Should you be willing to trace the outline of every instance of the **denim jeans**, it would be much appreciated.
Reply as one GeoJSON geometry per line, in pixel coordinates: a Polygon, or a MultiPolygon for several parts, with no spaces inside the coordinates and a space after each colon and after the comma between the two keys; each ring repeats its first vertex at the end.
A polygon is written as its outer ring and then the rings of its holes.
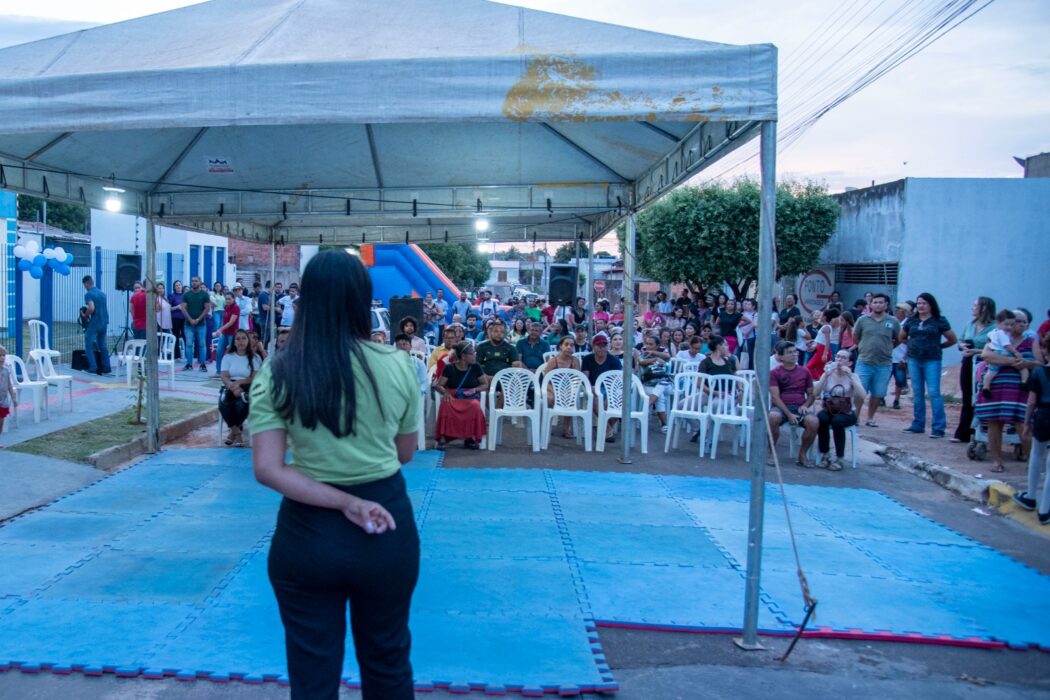
{"type": "Polygon", "coordinates": [[[186,358],[187,364],[192,364],[193,358],[196,356],[202,366],[206,364],[209,348],[208,344],[206,324],[202,321],[196,325],[192,325],[187,321],[185,328],[186,352],[186,358]]]}
{"type": "Polygon", "coordinates": [[[108,374],[111,370],[109,362],[109,353],[106,347],[107,329],[105,325],[98,326],[89,326],[85,332],[85,349],[86,359],[88,366],[88,371],[93,373],[100,371],[108,374]],[[96,348],[99,352],[101,357],[101,367],[97,367],[95,353],[96,348]]]}
{"type": "Polygon", "coordinates": [[[944,404],[941,394],[941,376],[942,360],[922,360],[909,358],[907,362],[912,383],[914,404],[912,428],[925,431],[926,415],[926,404],[925,397],[929,398],[932,409],[932,431],[936,433],[943,433],[946,429],[946,417],[944,404]]]}

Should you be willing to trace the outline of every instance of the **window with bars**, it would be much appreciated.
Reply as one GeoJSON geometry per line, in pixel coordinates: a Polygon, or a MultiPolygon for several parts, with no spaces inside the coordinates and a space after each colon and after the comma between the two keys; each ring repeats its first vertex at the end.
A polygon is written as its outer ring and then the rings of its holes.
{"type": "Polygon", "coordinates": [[[898,285],[898,275],[899,263],[895,262],[871,263],[835,264],[835,285],[844,284],[898,285]]]}

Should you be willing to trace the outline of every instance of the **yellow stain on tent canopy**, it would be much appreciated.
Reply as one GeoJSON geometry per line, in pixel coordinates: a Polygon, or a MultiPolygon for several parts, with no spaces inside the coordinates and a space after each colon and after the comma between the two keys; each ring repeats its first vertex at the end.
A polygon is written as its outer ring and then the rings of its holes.
{"type": "MultiPolygon", "coordinates": [[[[663,104],[647,95],[626,96],[619,90],[602,90],[597,85],[600,75],[597,68],[571,55],[539,55],[529,59],[525,73],[508,91],[502,109],[505,116],[513,121],[547,120],[558,121],[658,121],[662,114],[679,112],[696,102],[695,91],[684,93],[663,104]],[[609,114],[609,112],[626,112],[626,114],[609,114]]],[[[692,122],[706,118],[700,106],[695,106],[680,117],[692,122]]],[[[717,105],[705,111],[716,111],[721,108],[717,105]]],[[[717,86],[712,94],[721,95],[717,86]]]]}

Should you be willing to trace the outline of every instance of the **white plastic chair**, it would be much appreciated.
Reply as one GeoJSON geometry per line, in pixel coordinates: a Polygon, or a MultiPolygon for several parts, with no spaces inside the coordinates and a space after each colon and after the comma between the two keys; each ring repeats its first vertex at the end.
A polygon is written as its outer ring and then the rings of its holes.
{"type": "Polygon", "coordinates": [[[505,417],[513,418],[526,417],[529,421],[526,431],[526,436],[534,452],[539,451],[539,433],[541,396],[540,385],[534,373],[524,368],[507,368],[497,372],[490,384],[488,392],[488,450],[493,451],[502,438],[501,419],[505,417]],[[528,396],[531,388],[534,399],[532,409],[528,405],[528,396]],[[503,404],[501,408],[497,407],[497,395],[502,392],[503,404]]]}
{"type": "MultiPolygon", "coordinates": [[[[541,395],[536,398],[541,404],[541,429],[542,447],[548,447],[551,429],[556,417],[571,417],[575,425],[579,421],[583,427],[582,433],[585,451],[591,452],[592,446],[591,442],[593,396],[589,381],[583,373],[575,369],[561,368],[552,370],[544,375],[541,388],[541,395]],[[554,402],[553,408],[547,405],[548,388],[553,392],[554,402]]],[[[576,438],[579,443],[581,430],[576,430],[576,438]]]]}
{"type": "Polygon", "coordinates": [[[143,363],[147,346],[147,340],[128,340],[125,344],[121,355],[122,361],[126,370],[127,385],[132,386],[132,376],[143,363]]]}
{"type": "Polygon", "coordinates": [[[175,359],[174,354],[176,339],[173,334],[163,332],[158,334],[159,347],[158,364],[158,380],[161,371],[167,367],[170,390],[175,388],[175,359]]]}
{"type": "Polygon", "coordinates": [[[417,449],[421,451],[426,450],[426,426],[427,404],[426,399],[430,391],[429,385],[426,390],[421,392],[421,397],[419,415],[419,419],[417,429],[417,449]]]}
{"type": "Polygon", "coordinates": [[[49,355],[53,361],[59,361],[61,356],[61,352],[50,349],[49,340],[49,330],[47,324],[38,320],[29,320],[28,324],[30,332],[31,352],[30,357],[32,357],[32,352],[39,352],[49,355]]]}
{"type": "MultiPolygon", "coordinates": [[[[858,437],[857,426],[853,425],[845,429],[846,433],[850,440],[851,460],[851,468],[857,469],[857,454],[856,445],[858,437]]],[[[800,424],[799,426],[790,426],[789,439],[789,450],[791,454],[795,454],[802,436],[803,428],[800,424]]],[[[813,462],[817,462],[819,455],[817,440],[815,439],[808,452],[809,459],[813,462]]],[[[834,449],[833,442],[832,449],[834,449]]]]}
{"type": "MultiPolygon", "coordinates": [[[[668,413],[668,432],[666,433],[664,451],[668,452],[672,445],[677,449],[683,423],[697,422],[702,426],[706,418],[704,414],[704,398],[706,394],[707,380],[711,376],[695,371],[686,370],[675,374],[671,404],[668,413]]],[[[703,444],[701,443],[700,450],[702,455],[703,444]]]]}
{"type": "Polygon", "coordinates": [[[73,411],[73,379],[72,375],[59,374],[53,365],[52,358],[48,351],[35,350],[30,352],[30,356],[36,368],[36,379],[57,388],[60,401],[60,408],[64,406],[65,390],[68,390],[69,404],[69,410],[73,411]]]}
{"type": "MultiPolygon", "coordinates": [[[[45,418],[49,417],[49,409],[47,400],[48,384],[45,380],[30,380],[26,365],[22,359],[12,354],[7,354],[5,365],[11,369],[14,381],[14,386],[20,404],[24,403],[23,396],[26,392],[31,394],[34,416],[34,422],[40,422],[42,410],[45,418]]],[[[19,425],[17,407],[12,413],[15,427],[19,425]]]]}
{"type": "MultiPolygon", "coordinates": [[[[605,447],[607,426],[611,419],[622,418],[623,398],[623,373],[617,369],[599,374],[595,387],[595,398],[598,402],[598,410],[596,430],[597,452],[603,452],[605,447]]],[[[637,421],[640,432],[639,448],[642,454],[648,454],[649,410],[648,399],[643,385],[637,376],[632,375],[632,385],[630,414],[631,426],[637,421]]],[[[629,433],[624,429],[620,434],[625,436],[629,433]]]]}
{"type": "Polygon", "coordinates": [[[580,361],[582,367],[583,359],[587,356],[593,354],[589,351],[585,352],[574,352],[573,355],[576,359],[580,361]]]}
{"type": "MultiPolygon", "coordinates": [[[[707,378],[707,385],[711,392],[707,400],[707,404],[701,424],[699,441],[702,451],[705,444],[708,422],[712,426],[711,458],[716,459],[719,436],[722,425],[734,426],[745,435],[745,460],[750,462],[750,443],[751,421],[748,415],[748,407],[752,400],[749,382],[745,378],[726,375],[718,375],[707,378]]],[[[738,440],[733,440],[733,454],[738,455],[738,440]]]]}
{"type": "Polygon", "coordinates": [[[670,370],[672,374],[676,375],[683,372],[697,372],[700,364],[704,356],[700,356],[695,360],[691,360],[675,356],[670,361],[670,370]]]}
{"type": "Polygon", "coordinates": [[[543,354],[543,360],[544,366],[548,360],[552,357],[558,354],[558,351],[553,350],[543,354]]]}

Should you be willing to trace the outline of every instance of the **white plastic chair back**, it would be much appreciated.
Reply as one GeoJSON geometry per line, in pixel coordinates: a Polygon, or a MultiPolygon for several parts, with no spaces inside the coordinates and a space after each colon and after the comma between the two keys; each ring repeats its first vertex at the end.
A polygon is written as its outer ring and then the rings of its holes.
{"type": "MultiPolygon", "coordinates": [[[[25,362],[19,357],[9,353],[6,357],[5,365],[11,369],[15,388],[19,395],[19,402],[22,403],[21,395],[27,392],[31,394],[34,414],[34,422],[39,422],[42,411],[46,418],[49,414],[47,398],[48,382],[43,380],[31,380],[25,362]]],[[[18,427],[18,415],[17,406],[12,412],[15,426],[18,427]]]]}
{"type": "Polygon", "coordinates": [[[34,350],[29,353],[36,369],[37,379],[54,386],[59,390],[60,406],[64,405],[66,391],[68,391],[70,410],[72,410],[73,392],[73,379],[71,375],[60,374],[54,367],[52,351],[46,350],[34,350]]]}
{"type": "Polygon", "coordinates": [[[670,361],[670,367],[671,373],[676,375],[683,372],[697,372],[703,357],[699,355],[696,360],[692,360],[679,357],[673,357],[670,361]]]}
{"type": "Polygon", "coordinates": [[[147,340],[127,340],[123,349],[122,355],[126,370],[127,385],[131,386],[133,374],[143,362],[147,346],[147,340]]]}
{"type": "Polygon", "coordinates": [[[707,379],[711,376],[697,371],[683,370],[673,375],[672,395],[668,417],[669,428],[665,438],[665,454],[673,446],[677,448],[683,421],[700,422],[706,420],[704,401],[706,394],[707,379]]]}
{"type": "MultiPolygon", "coordinates": [[[[600,374],[595,385],[595,397],[598,402],[597,443],[597,451],[604,451],[606,428],[609,420],[622,417],[624,395],[623,388],[623,373],[619,370],[612,370],[600,374]]],[[[637,376],[632,375],[632,385],[630,415],[632,424],[637,420],[640,430],[640,452],[646,455],[648,451],[648,426],[649,408],[645,388],[637,376]]],[[[627,430],[623,430],[621,434],[625,436],[629,434],[627,430]]]]}
{"type": "Polygon", "coordinates": [[[538,436],[540,412],[539,408],[540,396],[540,385],[535,374],[525,368],[512,368],[502,369],[494,375],[487,393],[489,430],[488,449],[494,450],[501,437],[501,418],[506,417],[526,417],[529,422],[526,435],[535,452],[539,450],[538,436]],[[529,408],[528,401],[530,390],[534,396],[533,407],[529,408]],[[503,399],[503,408],[498,407],[498,395],[501,391],[503,399]]]}
{"type": "Polygon", "coordinates": [[[158,373],[163,369],[167,368],[168,376],[169,388],[174,389],[175,363],[174,351],[176,343],[176,339],[174,335],[170,333],[163,332],[158,334],[158,344],[159,348],[158,359],[158,373]]]}
{"type": "Polygon", "coordinates": [[[744,378],[738,376],[724,375],[708,376],[707,382],[712,395],[707,403],[707,414],[713,417],[736,419],[747,419],[746,409],[750,399],[750,383],[744,378]]]}
{"type": "MultiPolygon", "coordinates": [[[[581,371],[567,368],[557,368],[545,374],[542,381],[540,402],[543,406],[543,425],[547,428],[556,416],[579,418],[584,425],[583,438],[586,451],[591,451],[591,433],[593,396],[588,378],[581,371]],[[546,396],[553,395],[553,406],[547,406],[546,396]]],[[[545,429],[543,438],[545,447],[549,442],[549,429],[545,429]]]]}
{"type": "Polygon", "coordinates": [[[32,320],[28,321],[30,331],[31,350],[46,350],[50,352],[48,327],[46,323],[38,320],[32,320]]]}
{"type": "Polygon", "coordinates": [[[573,355],[576,359],[580,361],[582,367],[582,362],[585,357],[592,354],[589,350],[586,352],[574,352],[573,355]]]}
{"type": "Polygon", "coordinates": [[[556,351],[549,351],[543,354],[543,360],[544,364],[552,357],[558,354],[558,352],[556,351]]]}

